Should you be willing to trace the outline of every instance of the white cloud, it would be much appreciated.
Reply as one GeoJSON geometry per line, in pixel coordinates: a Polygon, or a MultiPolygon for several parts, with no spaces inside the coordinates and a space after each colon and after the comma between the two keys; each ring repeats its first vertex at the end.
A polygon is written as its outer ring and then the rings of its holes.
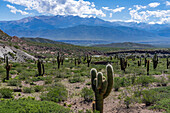
{"type": "Polygon", "coordinates": [[[125,7],[121,7],[114,9],[109,9],[109,7],[102,7],[102,9],[105,9],[103,10],[114,12],[112,13],[120,12],[125,9],[125,7]]]}
{"type": "Polygon", "coordinates": [[[83,17],[88,17],[93,15],[94,16],[100,16],[104,17],[107,15],[103,13],[102,10],[100,10],[96,9],[94,4],[92,1],[92,3],[88,1],[80,0],[76,1],[78,0],[5,0],[3,1],[7,1],[13,4],[21,5],[27,7],[24,9],[29,10],[35,10],[39,12],[40,13],[44,14],[61,15],[71,15],[83,17]]]}
{"type": "Polygon", "coordinates": [[[135,5],[133,6],[137,9],[136,10],[146,9],[148,7],[146,6],[139,5],[135,5]]]}
{"type": "Polygon", "coordinates": [[[113,9],[113,11],[114,13],[119,12],[120,12],[124,9],[126,8],[124,7],[118,7],[120,8],[113,9]]]}
{"type": "Polygon", "coordinates": [[[153,3],[148,4],[149,6],[154,8],[159,6],[161,4],[157,2],[153,2],[153,3]]]}
{"type": "Polygon", "coordinates": [[[111,18],[112,17],[112,13],[111,12],[109,17],[111,18]]]}
{"type": "Polygon", "coordinates": [[[9,8],[12,13],[16,14],[17,12],[23,14],[21,15],[25,15],[30,14],[28,12],[16,9],[15,7],[8,4],[6,6],[9,8]]]}
{"type": "Polygon", "coordinates": [[[166,1],[166,5],[169,6],[170,4],[170,2],[168,1],[166,1]]]}

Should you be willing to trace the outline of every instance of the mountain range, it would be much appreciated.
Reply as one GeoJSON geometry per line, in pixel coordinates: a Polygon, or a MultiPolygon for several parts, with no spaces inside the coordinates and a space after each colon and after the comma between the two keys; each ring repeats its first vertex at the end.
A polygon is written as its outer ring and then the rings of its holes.
{"type": "Polygon", "coordinates": [[[0,29],[1,29],[8,34],[12,36],[25,37],[40,37],[55,40],[106,40],[112,42],[125,42],[129,41],[134,42],[154,42],[152,41],[158,42],[163,41],[167,42],[168,40],[170,43],[170,24],[148,24],[144,23],[124,22],[113,22],[105,21],[99,18],[93,18],[95,17],[87,18],[83,18],[76,16],[36,16],[34,17],[29,17],[14,21],[0,21],[0,29]]]}

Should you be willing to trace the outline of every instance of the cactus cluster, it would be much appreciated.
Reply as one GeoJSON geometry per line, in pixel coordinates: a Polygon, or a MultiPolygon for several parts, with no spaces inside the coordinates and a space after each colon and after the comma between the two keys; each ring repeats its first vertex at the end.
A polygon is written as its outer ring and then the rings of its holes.
{"type": "Polygon", "coordinates": [[[9,80],[9,72],[12,66],[13,65],[9,64],[8,59],[8,57],[5,58],[6,62],[6,67],[5,65],[6,71],[6,80],[9,80]]]}
{"type": "Polygon", "coordinates": [[[128,62],[127,64],[127,59],[124,58],[120,58],[120,63],[121,69],[122,71],[123,69],[124,73],[127,66],[128,62]]]}
{"type": "Polygon", "coordinates": [[[107,80],[103,75],[103,73],[99,72],[97,74],[97,70],[94,68],[92,68],[90,73],[91,75],[91,85],[93,90],[95,94],[95,102],[93,106],[93,108],[96,108],[94,109],[101,112],[99,113],[103,113],[103,102],[105,98],[109,95],[112,89],[113,85],[113,69],[111,65],[109,63],[106,67],[107,73],[107,80]]]}
{"type": "Polygon", "coordinates": [[[59,52],[58,53],[57,58],[58,69],[59,69],[61,64],[62,66],[64,62],[64,56],[61,56],[59,52]]]}
{"type": "Polygon", "coordinates": [[[157,54],[155,54],[152,60],[153,62],[153,68],[156,69],[158,64],[158,58],[157,54]]]}
{"type": "Polygon", "coordinates": [[[38,76],[43,76],[44,75],[45,71],[44,65],[42,59],[41,62],[39,58],[37,64],[38,72],[38,76]]]}

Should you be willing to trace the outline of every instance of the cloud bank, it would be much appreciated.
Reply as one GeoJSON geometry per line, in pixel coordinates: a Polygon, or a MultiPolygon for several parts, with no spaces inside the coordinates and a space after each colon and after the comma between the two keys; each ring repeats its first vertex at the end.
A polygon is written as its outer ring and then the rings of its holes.
{"type": "Polygon", "coordinates": [[[92,1],[92,3],[88,1],[81,0],[75,1],[77,0],[3,0],[9,2],[13,4],[20,5],[26,7],[25,10],[34,10],[38,11],[38,13],[44,14],[61,15],[71,15],[83,17],[94,16],[99,16],[103,17],[107,16],[102,12],[104,11],[96,9],[94,4],[92,1]]]}
{"type": "Polygon", "coordinates": [[[12,13],[16,14],[17,12],[23,14],[21,15],[25,15],[30,14],[28,12],[16,9],[14,6],[7,4],[6,6],[9,8],[12,13]]]}

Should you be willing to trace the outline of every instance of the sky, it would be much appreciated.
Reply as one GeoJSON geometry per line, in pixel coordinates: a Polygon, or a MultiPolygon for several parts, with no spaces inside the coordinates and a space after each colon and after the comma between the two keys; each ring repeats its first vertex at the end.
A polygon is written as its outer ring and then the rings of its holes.
{"type": "Polygon", "coordinates": [[[0,21],[3,21],[16,20],[31,16],[48,15],[46,16],[58,15],[62,15],[66,16],[68,15],[79,16],[84,18],[95,17],[101,18],[101,19],[113,22],[115,21],[132,22],[143,22],[151,24],[159,24],[170,23],[170,0],[0,0],[0,21]]]}

